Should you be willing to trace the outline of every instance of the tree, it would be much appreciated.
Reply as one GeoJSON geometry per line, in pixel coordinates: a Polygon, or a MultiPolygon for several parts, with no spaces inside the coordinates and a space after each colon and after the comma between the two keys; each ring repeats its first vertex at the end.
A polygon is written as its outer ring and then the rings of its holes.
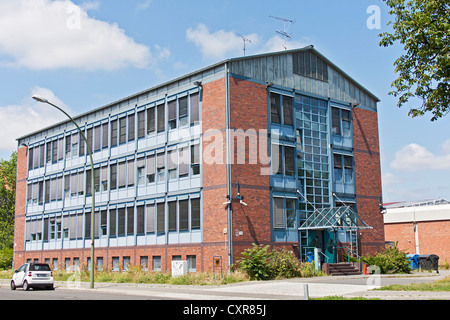
{"type": "Polygon", "coordinates": [[[10,160],[1,160],[0,163],[0,250],[7,248],[12,250],[14,239],[14,226],[15,204],[16,182],[17,153],[13,151],[10,160]]]}
{"type": "Polygon", "coordinates": [[[404,47],[405,53],[395,61],[395,71],[399,77],[390,84],[395,89],[388,94],[398,97],[397,107],[401,107],[413,97],[421,98],[422,103],[411,108],[408,114],[413,117],[422,116],[428,112],[432,112],[431,122],[444,116],[449,112],[450,98],[450,0],[385,0],[390,9],[389,13],[396,17],[393,27],[393,34],[386,32],[379,35],[382,39],[378,45],[386,47],[393,45],[398,40],[404,47]]]}

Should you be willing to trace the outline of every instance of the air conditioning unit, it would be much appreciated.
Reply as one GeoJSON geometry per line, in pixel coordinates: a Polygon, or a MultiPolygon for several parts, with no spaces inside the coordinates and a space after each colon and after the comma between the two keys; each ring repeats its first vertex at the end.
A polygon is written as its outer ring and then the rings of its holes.
{"type": "Polygon", "coordinates": [[[172,277],[182,276],[186,275],[188,270],[187,265],[187,261],[172,261],[172,277]]]}

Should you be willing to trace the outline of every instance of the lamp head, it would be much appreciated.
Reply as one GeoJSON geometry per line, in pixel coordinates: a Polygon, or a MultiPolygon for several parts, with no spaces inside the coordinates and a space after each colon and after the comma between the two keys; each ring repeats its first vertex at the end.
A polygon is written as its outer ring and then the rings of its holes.
{"type": "Polygon", "coordinates": [[[32,97],[33,99],[39,102],[44,103],[48,103],[48,100],[41,97],[35,95],[35,96],[32,97]]]}

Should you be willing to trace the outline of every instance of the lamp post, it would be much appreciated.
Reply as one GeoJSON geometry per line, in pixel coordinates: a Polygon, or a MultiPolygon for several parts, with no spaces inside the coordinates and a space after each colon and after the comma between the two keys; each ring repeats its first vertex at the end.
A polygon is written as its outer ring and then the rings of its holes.
{"type": "Polygon", "coordinates": [[[91,229],[91,245],[90,278],[90,288],[93,289],[94,287],[94,235],[95,225],[94,227],[95,221],[95,200],[94,169],[94,165],[92,156],[91,147],[86,138],[84,134],[78,124],[74,121],[72,117],[59,107],[50,102],[46,99],[36,96],[31,97],[38,102],[49,104],[54,107],[66,115],[70,120],[77,128],[81,136],[85,142],[87,146],[87,150],[89,154],[91,167],[91,192],[92,196],[91,229]]]}

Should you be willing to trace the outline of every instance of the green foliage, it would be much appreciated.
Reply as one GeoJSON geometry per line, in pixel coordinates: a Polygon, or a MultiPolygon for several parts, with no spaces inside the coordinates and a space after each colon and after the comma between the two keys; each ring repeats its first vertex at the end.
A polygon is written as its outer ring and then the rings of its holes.
{"type": "Polygon", "coordinates": [[[399,98],[397,104],[399,108],[407,103],[413,96],[422,99],[421,105],[410,109],[409,115],[413,117],[421,116],[428,112],[433,113],[432,122],[444,116],[449,112],[450,98],[450,5],[448,0],[417,0],[413,1],[405,0],[385,0],[390,9],[389,14],[396,16],[393,24],[394,34],[386,32],[379,35],[382,39],[378,45],[386,47],[393,45],[396,40],[400,42],[404,49],[404,54],[397,59],[394,64],[399,77],[390,85],[395,89],[389,94],[399,98]]]}
{"type": "Polygon", "coordinates": [[[245,250],[242,254],[242,258],[238,262],[239,269],[241,269],[248,273],[251,280],[267,280],[272,278],[272,275],[270,267],[270,259],[272,255],[269,251],[269,245],[265,245],[267,246],[253,244],[253,247],[245,250]]]}
{"type": "Polygon", "coordinates": [[[251,280],[266,280],[278,278],[307,277],[317,276],[323,274],[321,271],[317,272],[314,267],[314,263],[302,263],[296,258],[292,252],[282,249],[269,251],[269,245],[266,246],[253,244],[252,248],[247,249],[242,253],[242,257],[237,262],[238,269],[245,271],[249,276],[251,280]]]}
{"type": "Polygon", "coordinates": [[[11,268],[12,267],[13,253],[13,249],[9,248],[2,248],[4,249],[0,250],[0,270],[6,270],[11,268]]]}
{"type": "MultiPolygon", "coordinates": [[[[0,160],[0,250],[6,248],[13,248],[14,236],[14,224],[15,204],[16,176],[17,154],[15,151],[11,156],[10,160],[0,160]]],[[[12,252],[11,254],[11,260],[12,258],[12,252]]]]}
{"type": "Polygon", "coordinates": [[[387,248],[373,256],[369,255],[361,258],[363,261],[369,265],[374,265],[379,267],[382,274],[401,273],[408,273],[411,271],[411,267],[405,252],[401,251],[395,246],[391,248],[387,248]]]}

